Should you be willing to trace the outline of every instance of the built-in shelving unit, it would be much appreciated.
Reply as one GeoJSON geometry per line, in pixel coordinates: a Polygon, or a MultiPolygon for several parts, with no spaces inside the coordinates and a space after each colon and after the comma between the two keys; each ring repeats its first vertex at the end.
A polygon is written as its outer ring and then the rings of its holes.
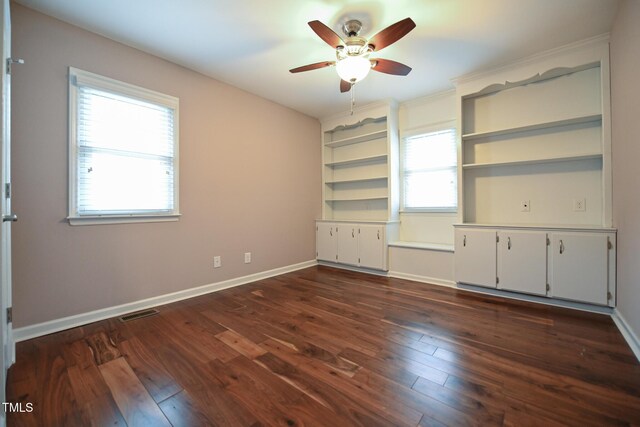
{"type": "Polygon", "coordinates": [[[323,120],[322,133],[323,155],[323,220],[378,221],[389,221],[397,218],[398,208],[398,177],[397,171],[398,153],[397,108],[394,103],[387,102],[364,107],[352,115],[339,115],[323,120]]]}
{"type": "Polygon", "coordinates": [[[608,47],[603,43],[595,47],[541,60],[538,64],[528,62],[519,67],[507,68],[491,76],[487,74],[458,82],[460,151],[459,166],[459,202],[462,224],[480,223],[502,225],[534,224],[580,224],[593,227],[611,227],[610,117],[609,94],[608,47]]]}
{"type": "Polygon", "coordinates": [[[388,270],[388,239],[398,240],[399,187],[398,158],[398,116],[396,102],[383,102],[362,107],[352,115],[348,113],[340,114],[322,120],[322,162],[323,166],[322,181],[322,217],[316,221],[316,257],[321,262],[327,262],[338,267],[343,266],[382,271],[388,270]]]}

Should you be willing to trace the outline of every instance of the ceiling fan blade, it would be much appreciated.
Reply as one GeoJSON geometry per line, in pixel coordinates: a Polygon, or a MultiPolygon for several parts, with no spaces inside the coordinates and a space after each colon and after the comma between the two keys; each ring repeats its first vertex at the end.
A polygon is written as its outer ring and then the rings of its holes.
{"type": "Polygon", "coordinates": [[[343,93],[348,92],[351,88],[351,83],[341,79],[340,84],[340,92],[343,93]]]}
{"type": "Polygon", "coordinates": [[[372,64],[372,70],[388,74],[405,76],[408,75],[412,68],[404,64],[395,61],[384,59],[371,59],[372,64]]]}
{"type": "Polygon", "coordinates": [[[323,62],[314,63],[299,67],[289,70],[291,73],[295,73],[313,70],[330,66],[334,65],[336,63],[333,61],[321,61],[323,62]]]}
{"type": "Polygon", "coordinates": [[[372,37],[368,42],[374,51],[379,51],[397,41],[403,37],[417,26],[411,18],[406,18],[382,30],[372,37]]]}
{"type": "Polygon", "coordinates": [[[344,46],[344,42],[334,31],[324,24],[317,20],[308,22],[308,24],[317,35],[328,44],[335,49],[339,46],[344,46]]]}

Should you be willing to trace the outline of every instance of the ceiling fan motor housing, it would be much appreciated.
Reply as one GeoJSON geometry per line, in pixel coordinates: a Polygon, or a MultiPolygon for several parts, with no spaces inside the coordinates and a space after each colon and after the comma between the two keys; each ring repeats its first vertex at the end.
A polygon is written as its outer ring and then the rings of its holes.
{"type": "Polygon", "coordinates": [[[346,21],[343,25],[342,30],[347,37],[353,37],[358,35],[362,28],[362,24],[360,20],[353,19],[346,21]]]}

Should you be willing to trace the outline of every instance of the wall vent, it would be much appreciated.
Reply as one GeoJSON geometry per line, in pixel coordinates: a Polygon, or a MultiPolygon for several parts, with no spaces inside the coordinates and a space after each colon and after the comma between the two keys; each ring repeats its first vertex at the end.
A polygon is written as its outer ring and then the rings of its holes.
{"type": "Polygon", "coordinates": [[[119,321],[126,322],[154,315],[159,313],[159,311],[155,309],[146,309],[148,310],[144,310],[132,313],[119,317],[119,321]]]}

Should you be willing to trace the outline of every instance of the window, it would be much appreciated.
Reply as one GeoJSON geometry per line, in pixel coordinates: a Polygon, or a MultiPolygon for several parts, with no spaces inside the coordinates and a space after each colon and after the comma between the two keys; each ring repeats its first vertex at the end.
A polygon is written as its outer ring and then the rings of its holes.
{"type": "Polygon", "coordinates": [[[455,212],[457,208],[457,155],[455,129],[449,128],[404,138],[403,143],[401,178],[403,190],[403,211],[455,212]]]}
{"type": "Polygon", "coordinates": [[[176,220],[179,216],[178,203],[178,99],[70,67],[70,206],[69,219],[71,224],[176,220]]]}

